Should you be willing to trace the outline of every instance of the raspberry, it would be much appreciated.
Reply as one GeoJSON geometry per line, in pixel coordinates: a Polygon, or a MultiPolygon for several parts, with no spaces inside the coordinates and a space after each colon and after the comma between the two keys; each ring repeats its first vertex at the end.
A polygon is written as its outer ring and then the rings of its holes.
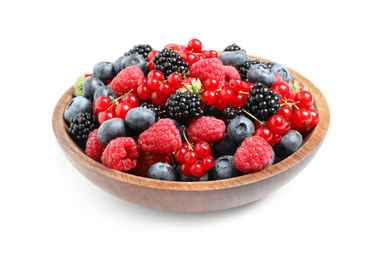
{"type": "Polygon", "coordinates": [[[171,153],[181,146],[181,137],[179,132],[175,125],[171,119],[165,118],[167,119],[161,119],[148,128],[147,130],[140,134],[138,142],[142,150],[147,152],[160,153],[171,153]]]}
{"type": "Polygon", "coordinates": [[[234,79],[238,79],[236,78],[240,79],[241,78],[239,73],[237,69],[235,67],[231,66],[224,66],[225,77],[225,81],[228,82],[230,81],[228,80],[234,79]]]}
{"type": "Polygon", "coordinates": [[[97,138],[98,128],[97,128],[90,133],[86,144],[85,154],[96,161],[100,162],[102,154],[105,148],[105,146],[101,144],[97,138]]]}
{"type": "Polygon", "coordinates": [[[117,74],[117,76],[111,81],[110,86],[115,92],[118,96],[120,96],[130,91],[130,90],[134,90],[134,93],[136,93],[136,90],[139,85],[139,79],[144,78],[144,73],[138,66],[134,65],[126,68],[117,74]]]}
{"type": "Polygon", "coordinates": [[[192,121],[186,131],[189,141],[194,144],[200,141],[205,141],[209,143],[213,143],[222,139],[224,135],[226,128],[225,123],[221,120],[213,117],[203,116],[199,118],[192,121]]]}
{"type": "Polygon", "coordinates": [[[213,78],[217,80],[222,86],[225,80],[225,73],[224,66],[221,61],[217,58],[212,58],[208,59],[202,59],[195,63],[190,67],[190,72],[193,77],[198,77],[204,86],[206,80],[209,78],[213,78]]]}
{"type": "Polygon", "coordinates": [[[113,139],[107,146],[104,151],[102,155],[101,160],[104,165],[119,171],[127,171],[136,167],[139,155],[138,146],[133,138],[129,137],[118,137],[120,138],[113,139]]]}
{"type": "Polygon", "coordinates": [[[264,169],[270,162],[274,155],[272,147],[268,143],[265,139],[260,136],[253,136],[244,140],[234,155],[234,164],[238,170],[243,171],[241,172],[248,173],[253,172],[264,169]]]}

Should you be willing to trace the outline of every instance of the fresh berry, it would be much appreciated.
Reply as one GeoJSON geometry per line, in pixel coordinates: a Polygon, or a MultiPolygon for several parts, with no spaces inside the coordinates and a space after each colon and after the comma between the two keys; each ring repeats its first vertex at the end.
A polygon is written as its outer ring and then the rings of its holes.
{"type": "Polygon", "coordinates": [[[281,159],[285,159],[286,158],[298,150],[302,144],[303,139],[301,134],[298,131],[294,130],[290,130],[288,133],[282,136],[282,140],[277,144],[274,146],[274,150],[277,157],[281,159]]]}
{"type": "Polygon", "coordinates": [[[146,130],[152,125],[155,123],[155,113],[151,110],[147,108],[141,107],[135,107],[137,108],[132,108],[127,114],[125,117],[125,120],[129,128],[138,132],[142,132],[146,130]]]}
{"type": "Polygon", "coordinates": [[[200,40],[196,39],[192,39],[188,42],[187,49],[194,53],[201,53],[202,49],[202,44],[200,40]]]}
{"type": "Polygon", "coordinates": [[[105,83],[106,82],[109,80],[113,79],[116,75],[114,68],[114,64],[111,62],[98,62],[100,63],[96,63],[93,68],[93,76],[98,78],[105,83]]]}
{"type": "Polygon", "coordinates": [[[161,71],[164,75],[167,79],[169,75],[173,73],[186,74],[189,68],[189,64],[186,62],[182,60],[181,56],[172,49],[164,49],[160,51],[156,54],[156,55],[152,60],[155,65],[153,69],[161,71]]]}
{"type": "Polygon", "coordinates": [[[132,169],[136,167],[139,157],[139,153],[138,146],[133,138],[129,137],[118,137],[120,138],[113,139],[106,147],[102,155],[101,160],[104,165],[116,170],[123,171],[127,171],[132,169]]]}
{"type": "Polygon", "coordinates": [[[170,164],[166,163],[159,162],[154,164],[149,168],[149,169],[147,173],[147,177],[152,179],[170,181],[176,181],[177,177],[177,173],[176,171],[170,164]]]}
{"type": "Polygon", "coordinates": [[[223,138],[213,144],[213,151],[218,155],[234,155],[235,152],[238,147],[238,145],[231,140],[227,133],[225,133],[223,138]]]}
{"type": "Polygon", "coordinates": [[[105,146],[100,143],[97,137],[98,129],[94,129],[89,135],[88,139],[86,143],[85,154],[96,161],[100,162],[102,154],[105,148],[105,146]]]}
{"type": "Polygon", "coordinates": [[[236,177],[240,175],[239,171],[234,164],[234,157],[231,155],[224,155],[219,157],[215,160],[215,164],[214,166],[210,171],[213,177],[213,179],[218,180],[236,177]]]}
{"type": "Polygon", "coordinates": [[[304,91],[299,91],[295,96],[294,100],[297,102],[297,106],[300,108],[306,108],[306,109],[310,108],[313,104],[314,100],[312,95],[310,92],[306,91],[302,90],[304,91]]]}
{"type": "Polygon", "coordinates": [[[204,141],[209,143],[213,143],[222,139],[226,130],[225,123],[221,120],[213,117],[203,116],[199,118],[192,121],[187,129],[186,133],[191,143],[196,143],[199,141],[204,141]]]}
{"type": "Polygon", "coordinates": [[[218,58],[223,64],[224,65],[230,65],[235,67],[238,68],[244,64],[245,62],[249,60],[249,58],[246,52],[241,50],[237,50],[239,51],[225,51],[220,54],[218,58]]]}
{"type": "Polygon", "coordinates": [[[209,171],[207,171],[205,175],[203,177],[199,178],[195,176],[191,175],[185,176],[180,170],[181,163],[176,167],[176,171],[178,175],[178,179],[176,180],[183,182],[191,182],[208,181],[210,179],[209,175],[209,171]]]}
{"type": "Polygon", "coordinates": [[[80,112],[84,113],[88,112],[92,112],[92,102],[83,96],[77,96],[72,99],[68,104],[65,109],[64,114],[64,119],[67,124],[71,123],[70,122],[70,118],[74,117],[75,116],[80,112]]]}
{"type": "Polygon", "coordinates": [[[155,116],[155,120],[158,121],[160,119],[166,118],[167,117],[167,113],[164,107],[159,105],[156,105],[148,102],[144,102],[139,106],[152,110],[154,112],[155,116]]]}
{"type": "Polygon", "coordinates": [[[143,72],[138,66],[134,65],[126,68],[120,72],[118,74],[112,81],[110,84],[110,86],[115,92],[118,96],[125,94],[131,91],[131,90],[136,91],[136,90],[139,85],[139,80],[144,77],[144,73],[143,72]]]}
{"type": "Polygon", "coordinates": [[[229,45],[223,50],[226,51],[237,51],[242,50],[241,47],[234,43],[229,45]]]}
{"type": "Polygon", "coordinates": [[[225,81],[228,82],[232,79],[239,79],[241,78],[239,73],[237,69],[235,67],[231,66],[224,66],[225,77],[225,81]]]}
{"type": "Polygon", "coordinates": [[[295,111],[291,119],[294,124],[299,127],[306,127],[311,123],[312,119],[312,115],[310,111],[306,109],[302,108],[295,111]]]}
{"type": "Polygon", "coordinates": [[[245,62],[240,66],[239,66],[238,70],[240,75],[240,77],[242,80],[247,82],[248,81],[247,77],[247,73],[251,66],[256,65],[254,64],[258,64],[262,63],[258,60],[249,60],[245,62]]]}
{"type": "Polygon", "coordinates": [[[253,122],[251,120],[244,116],[238,116],[233,119],[229,124],[226,131],[229,137],[235,145],[239,144],[247,138],[251,137],[254,134],[255,130],[253,122]]]}
{"type": "Polygon", "coordinates": [[[87,77],[83,83],[82,89],[83,89],[84,96],[90,100],[93,100],[95,91],[99,88],[98,87],[104,86],[104,83],[100,80],[97,78],[93,76],[89,76],[91,77],[87,77]]]}
{"type": "Polygon", "coordinates": [[[158,153],[170,153],[174,151],[181,146],[181,137],[179,132],[175,125],[171,119],[161,119],[155,123],[145,131],[139,135],[138,143],[143,151],[158,153]]]}
{"type": "Polygon", "coordinates": [[[131,173],[135,175],[143,177],[147,177],[147,173],[150,167],[154,164],[160,162],[171,164],[171,155],[169,152],[168,154],[162,153],[154,153],[142,151],[141,149],[139,150],[140,154],[138,161],[138,162],[135,168],[130,170],[129,173],[131,173]]]}
{"type": "Polygon", "coordinates": [[[113,100],[117,98],[117,96],[114,90],[108,86],[99,86],[94,93],[93,100],[97,100],[100,96],[105,96],[109,98],[111,100],[113,100]]]}
{"type": "Polygon", "coordinates": [[[120,56],[122,57],[118,57],[114,63],[114,70],[117,75],[121,70],[122,70],[126,68],[125,65],[125,61],[126,63],[127,56],[120,56]]]}
{"type": "Polygon", "coordinates": [[[279,104],[280,98],[278,94],[274,93],[274,91],[270,89],[260,82],[256,82],[254,87],[250,89],[250,93],[247,98],[247,100],[245,104],[245,108],[247,111],[258,119],[263,121],[267,121],[271,116],[275,114],[281,109],[279,104]]]}
{"type": "Polygon", "coordinates": [[[146,62],[146,59],[140,54],[131,54],[127,56],[126,57],[125,62],[123,68],[123,69],[134,65],[138,66],[143,72],[146,76],[148,73],[148,62],[146,62]]]}
{"type": "Polygon", "coordinates": [[[267,124],[272,131],[279,134],[286,134],[289,130],[290,132],[290,123],[284,119],[282,115],[276,114],[271,116],[267,124]]]}
{"type": "Polygon", "coordinates": [[[199,78],[203,86],[208,78],[213,78],[218,81],[222,86],[225,80],[225,70],[223,65],[221,61],[217,58],[212,58],[210,59],[203,59],[193,64],[190,68],[190,72],[193,77],[199,78]]]}
{"type": "Polygon", "coordinates": [[[244,140],[240,146],[237,150],[234,156],[234,164],[237,168],[239,170],[245,173],[253,172],[264,169],[269,163],[272,159],[273,155],[273,150],[266,140],[259,136],[253,136],[244,140]]]}
{"type": "Polygon", "coordinates": [[[80,112],[75,116],[70,119],[69,132],[73,137],[76,140],[84,144],[86,144],[88,138],[90,133],[95,129],[99,127],[98,120],[97,122],[97,117],[91,112],[80,112]]]}
{"type": "Polygon", "coordinates": [[[151,45],[147,44],[141,44],[134,46],[134,47],[124,54],[124,56],[128,56],[132,54],[139,54],[143,56],[145,60],[148,60],[148,55],[153,49],[151,45]]]}
{"type": "Polygon", "coordinates": [[[225,125],[227,125],[236,117],[242,115],[242,107],[227,107],[223,109],[220,118],[221,119],[224,121],[225,125]]]}
{"type": "Polygon", "coordinates": [[[279,76],[282,80],[286,81],[286,82],[294,79],[292,75],[290,74],[289,69],[285,66],[281,64],[275,64],[271,67],[271,71],[276,75],[279,76]]]}
{"type": "Polygon", "coordinates": [[[129,134],[129,130],[126,123],[123,119],[117,118],[112,118],[102,123],[99,128],[98,131],[97,137],[99,141],[102,145],[107,146],[110,141],[116,138],[121,137],[127,137],[129,134]]]}
{"type": "Polygon", "coordinates": [[[198,97],[197,93],[193,93],[186,91],[182,93],[179,92],[171,95],[171,97],[166,100],[165,106],[166,112],[167,110],[168,117],[176,120],[180,122],[186,123],[190,122],[190,120],[199,118],[203,115],[203,111],[201,108],[201,102],[202,104],[201,98],[198,97]]]}
{"type": "Polygon", "coordinates": [[[271,88],[274,92],[278,94],[282,100],[285,99],[294,99],[295,97],[295,92],[293,88],[289,86],[290,85],[283,81],[279,81],[281,82],[274,83],[274,84],[271,88]]]}
{"type": "Polygon", "coordinates": [[[269,88],[272,87],[275,81],[275,77],[273,72],[264,64],[257,64],[252,66],[251,66],[247,73],[247,78],[249,82],[254,83],[260,82],[269,88]]]}

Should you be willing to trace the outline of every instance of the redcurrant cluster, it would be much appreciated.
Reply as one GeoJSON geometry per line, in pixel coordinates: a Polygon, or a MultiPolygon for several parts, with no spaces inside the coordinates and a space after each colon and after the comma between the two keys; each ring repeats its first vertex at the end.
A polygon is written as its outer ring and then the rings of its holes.
{"type": "Polygon", "coordinates": [[[220,87],[219,83],[216,79],[208,78],[205,83],[205,91],[202,98],[204,103],[208,105],[215,105],[217,109],[222,110],[226,107],[232,106],[235,107],[241,107],[245,104],[248,93],[253,84],[242,81],[241,79],[235,78],[229,80],[228,84],[224,85],[225,86],[220,87]]]}
{"type": "Polygon", "coordinates": [[[98,121],[100,125],[107,120],[117,117],[125,120],[126,115],[130,109],[134,108],[139,106],[139,101],[138,96],[130,92],[123,95],[116,99],[112,100],[105,96],[101,96],[97,98],[93,104],[93,113],[98,116],[98,121]]]}
{"type": "Polygon", "coordinates": [[[183,175],[188,176],[195,176],[200,178],[204,177],[207,171],[211,169],[214,165],[215,161],[214,157],[211,154],[211,148],[209,144],[205,141],[198,141],[194,146],[187,141],[182,143],[182,144],[175,152],[174,157],[177,162],[180,163],[180,170],[183,175]]]}

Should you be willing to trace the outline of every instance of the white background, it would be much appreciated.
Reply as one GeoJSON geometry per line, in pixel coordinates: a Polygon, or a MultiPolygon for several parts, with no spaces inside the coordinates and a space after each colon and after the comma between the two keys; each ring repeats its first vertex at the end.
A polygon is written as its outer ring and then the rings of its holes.
{"type": "Polygon", "coordinates": [[[0,105],[1,109],[1,144],[0,217],[1,259],[287,259],[380,259],[381,214],[380,207],[381,190],[380,149],[380,67],[381,51],[380,30],[381,18],[375,1],[223,1],[217,2],[195,1],[35,1],[9,1],[0,5],[1,51],[0,63],[1,85],[0,105]],[[110,195],[92,184],[73,168],[64,156],[53,134],[51,120],[54,107],[59,98],[74,82],[77,76],[91,71],[94,64],[101,61],[113,61],[137,44],[151,44],[156,50],[168,43],[186,44],[192,38],[200,38],[205,49],[221,50],[231,43],[237,43],[250,54],[283,64],[307,77],[323,92],[330,106],[331,125],[324,143],[317,155],[304,171],[288,184],[260,201],[241,207],[220,212],[187,214],[159,211],[128,203],[110,195]]]}

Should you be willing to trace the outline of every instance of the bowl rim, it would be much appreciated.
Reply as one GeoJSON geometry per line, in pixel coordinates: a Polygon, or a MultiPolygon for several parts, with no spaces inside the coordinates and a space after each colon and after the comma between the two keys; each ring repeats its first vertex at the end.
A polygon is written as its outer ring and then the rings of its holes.
{"type": "MultiPolygon", "coordinates": [[[[73,97],[74,93],[74,86],[71,86],[61,97],[57,103],[53,112],[52,123],[54,133],[57,140],[63,150],[72,158],[79,163],[93,171],[110,178],[137,186],[170,191],[211,191],[232,188],[247,185],[267,179],[282,173],[288,169],[293,167],[306,158],[316,149],[320,146],[324,139],[329,128],[330,116],[328,104],[325,98],[319,89],[309,80],[297,72],[289,68],[290,73],[307,87],[314,97],[314,107],[319,112],[320,118],[320,122],[312,130],[308,138],[296,152],[288,157],[263,170],[227,179],[217,180],[213,180],[202,182],[186,182],[158,180],[143,177],[112,169],[88,157],[84,152],[70,137],[67,130],[68,128],[64,120],[63,115],[66,106],[73,97]]],[[[249,55],[249,58],[255,60],[257,59],[263,62],[275,62],[265,59],[249,55]]]]}

